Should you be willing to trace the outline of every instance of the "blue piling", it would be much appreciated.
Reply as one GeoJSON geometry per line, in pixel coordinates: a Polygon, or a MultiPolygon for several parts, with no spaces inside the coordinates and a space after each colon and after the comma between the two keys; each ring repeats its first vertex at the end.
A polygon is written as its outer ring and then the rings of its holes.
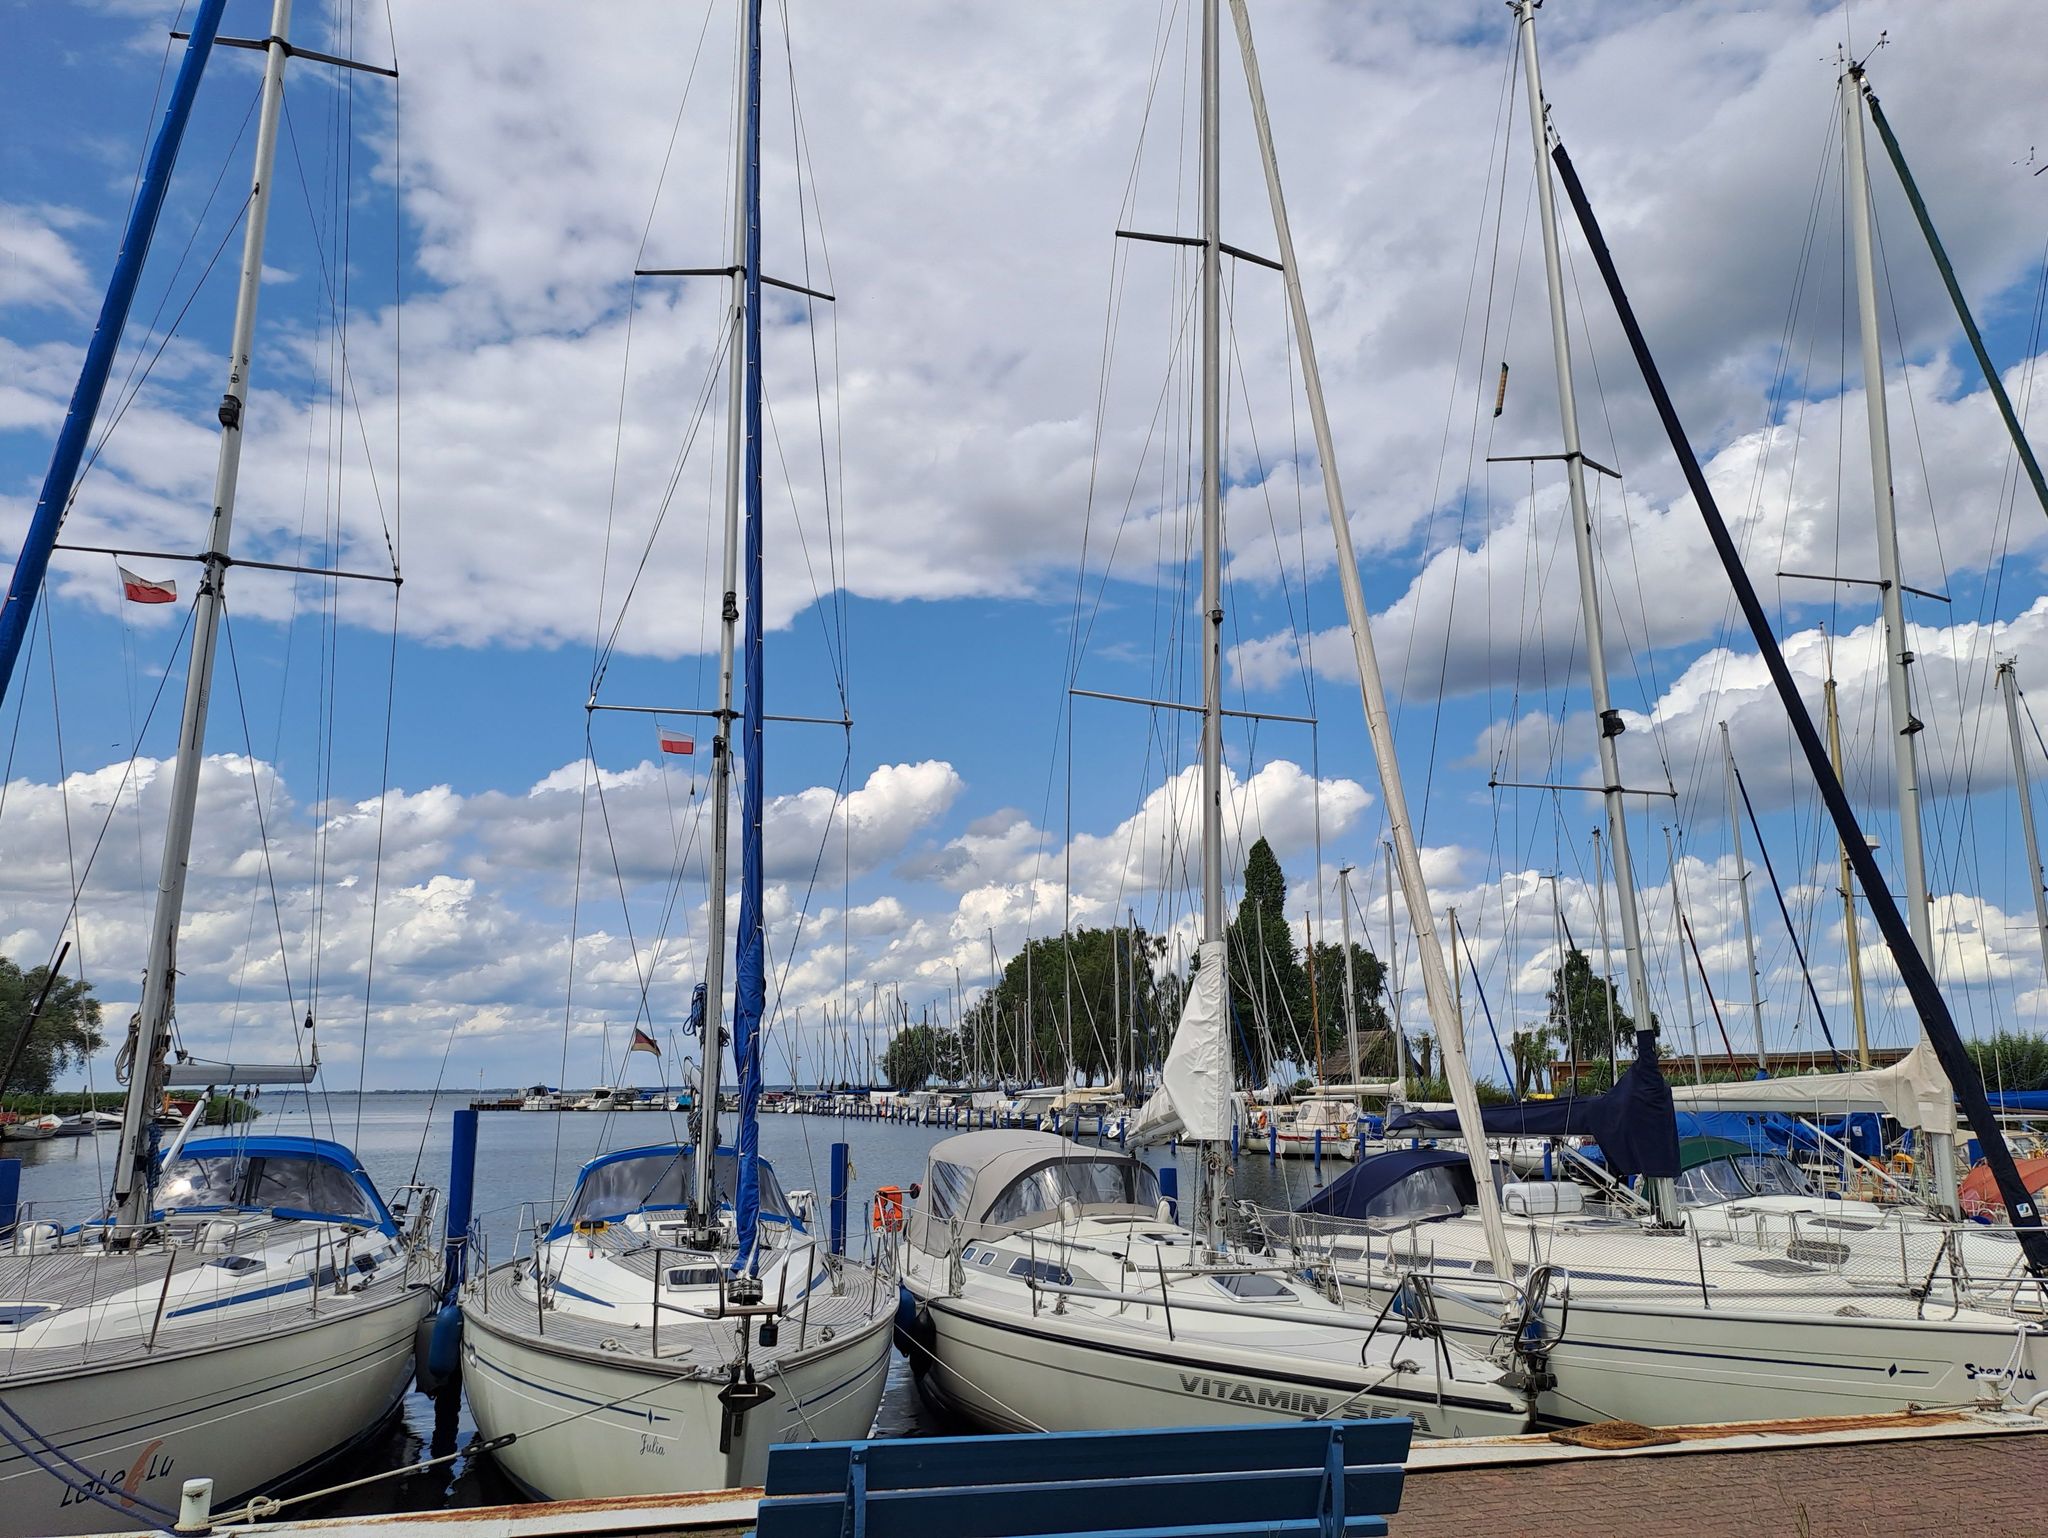
{"type": "Polygon", "coordinates": [[[1277,1126],[1270,1123],[1267,1128],[1269,1162],[1277,1163],[1277,1126]]]}
{"type": "Polygon", "coordinates": [[[21,1163],[16,1159],[0,1159],[0,1232],[11,1232],[17,1221],[21,1163]]]}
{"type": "Polygon", "coordinates": [[[1553,1146],[1546,1141],[1543,1152],[1543,1177],[1546,1182],[1555,1179],[1553,1164],[1553,1146]]]}
{"type": "Polygon", "coordinates": [[[1322,1165],[1322,1153],[1323,1133],[1321,1128],[1315,1128],[1313,1134],[1313,1167],[1316,1178],[1320,1180],[1322,1165]]]}
{"type": "Polygon", "coordinates": [[[1231,1150],[1233,1162],[1238,1158],[1240,1150],[1240,1129],[1234,1120],[1231,1135],[1231,1150]]]}
{"type": "Polygon", "coordinates": [[[843,1255],[846,1251],[848,1200],[850,1177],[850,1145],[843,1142],[834,1142],[829,1149],[830,1187],[828,1221],[830,1250],[832,1254],[843,1255]]]}
{"type": "Polygon", "coordinates": [[[444,1239],[444,1293],[451,1295],[466,1275],[466,1251],[473,1210],[479,1112],[462,1108],[454,1112],[444,1239]]]}
{"type": "Polygon", "coordinates": [[[467,1248],[473,1209],[478,1123],[476,1110],[462,1109],[453,1114],[447,1201],[444,1217],[444,1268],[442,1300],[434,1315],[420,1321],[415,1333],[415,1378],[421,1392],[453,1401],[459,1381],[462,1319],[458,1293],[466,1274],[467,1248]]]}
{"type": "Polygon", "coordinates": [[[1158,1171],[1158,1184],[1163,1199],[1168,1203],[1170,1220],[1178,1222],[1178,1211],[1179,1189],[1177,1164],[1167,1163],[1158,1171]]]}

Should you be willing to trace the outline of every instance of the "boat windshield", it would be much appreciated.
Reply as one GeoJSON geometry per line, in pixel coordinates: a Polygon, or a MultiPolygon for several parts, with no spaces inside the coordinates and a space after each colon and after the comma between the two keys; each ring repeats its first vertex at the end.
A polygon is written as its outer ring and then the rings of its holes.
{"type": "Polygon", "coordinates": [[[1738,1161],[1740,1172],[1751,1191],[1758,1196],[1810,1196],[1815,1194],[1805,1173],[1783,1156],[1775,1154],[1763,1154],[1743,1157],[1738,1161]]]}
{"type": "Polygon", "coordinates": [[[991,1207],[984,1221],[992,1225],[1019,1224],[1038,1214],[1057,1211],[1063,1200],[1071,1199],[1079,1205],[1122,1205],[1156,1209],[1160,1198],[1157,1177],[1150,1168],[1135,1159],[1061,1159],[1036,1168],[1012,1183],[991,1207]]]}
{"type": "MultiPolygon", "coordinates": [[[[577,1224],[615,1221],[637,1211],[685,1208],[694,1194],[694,1150],[667,1147],[597,1164],[583,1172],[570,1208],[557,1230],[573,1229],[577,1224]]],[[[772,1220],[788,1219],[788,1203],[772,1170],[764,1161],[758,1165],[761,1215],[772,1220]]],[[[715,1158],[715,1200],[721,1205],[732,1203],[736,1181],[736,1159],[731,1150],[721,1148],[715,1158]]]]}
{"type": "Polygon", "coordinates": [[[1789,1160],[1779,1154],[1744,1154],[1709,1160],[1679,1175],[1676,1190],[1681,1205],[1708,1205],[1755,1196],[1811,1196],[1816,1194],[1804,1173],[1789,1160]]]}
{"type": "Polygon", "coordinates": [[[330,1161],[302,1155],[226,1153],[182,1156],[165,1165],[157,1186],[158,1206],[166,1212],[229,1209],[263,1209],[381,1227],[384,1220],[366,1191],[348,1172],[330,1161]]]}
{"type": "Polygon", "coordinates": [[[1682,1206],[1708,1205],[1741,1199],[1751,1194],[1732,1158],[1722,1157],[1709,1160],[1682,1172],[1676,1183],[1676,1196],[1682,1206]]]}
{"type": "Polygon", "coordinates": [[[1434,1165],[1415,1170],[1371,1198],[1357,1217],[1369,1222],[1414,1222],[1461,1214],[1467,1206],[1463,1191],[1470,1188],[1469,1176],[1462,1182],[1452,1166],[1434,1165]]]}

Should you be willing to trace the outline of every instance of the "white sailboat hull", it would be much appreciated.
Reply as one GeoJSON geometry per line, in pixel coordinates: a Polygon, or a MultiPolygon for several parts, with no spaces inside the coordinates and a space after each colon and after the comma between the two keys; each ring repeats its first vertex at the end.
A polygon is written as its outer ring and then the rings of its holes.
{"type": "Polygon", "coordinates": [[[375,1307],[339,1309],[330,1317],[232,1342],[173,1349],[138,1359],[9,1378],[0,1390],[0,1403],[91,1474],[95,1487],[113,1503],[103,1504],[42,1469],[11,1438],[33,1441],[12,1419],[0,1451],[0,1536],[23,1538],[156,1527],[158,1522],[132,1503],[136,1495],[176,1513],[182,1481],[195,1476],[214,1479],[216,1511],[242,1497],[274,1488],[338,1455],[380,1425],[403,1396],[413,1371],[415,1328],[433,1302],[431,1292],[414,1289],[375,1307]]]}
{"type": "MultiPolygon", "coordinates": [[[[1796,1314],[1635,1306],[1583,1296],[1544,1309],[1544,1325],[1557,1342],[1548,1358],[1557,1386],[1538,1398],[1539,1416],[1575,1423],[1617,1419],[1660,1425],[1875,1414],[1996,1399],[2011,1371],[2027,1397],[2048,1373],[2048,1336],[1984,1318],[1976,1322],[1844,1317],[1817,1309],[1796,1314]]],[[[1498,1334],[1498,1304],[1492,1297],[1472,1298],[1441,1286],[1434,1292],[1442,1320],[1453,1337],[1478,1350],[1498,1334]]]]}
{"type": "MultiPolygon", "coordinates": [[[[921,1388],[954,1414],[1003,1432],[1109,1430],[1168,1425],[1227,1425],[1301,1421],[1336,1414],[1352,1417],[1413,1416],[1420,1434],[1440,1437],[1520,1434],[1528,1418],[1517,1406],[1460,1397],[1458,1385],[1444,1381],[1440,1395],[1430,1372],[1405,1376],[1408,1389],[1360,1392],[1372,1378],[1333,1355],[1325,1370],[1252,1349],[1231,1352],[1207,1337],[1180,1351],[1163,1338],[1141,1341],[1113,1329],[1092,1329],[1076,1315],[1056,1316],[1048,1307],[1034,1320],[1005,1309],[981,1309],[958,1297],[920,1298],[906,1287],[904,1315],[905,1352],[918,1372],[921,1388]]],[[[1407,1354],[1426,1363],[1431,1347],[1419,1340],[1407,1354]]]]}
{"type": "Polygon", "coordinates": [[[673,1493],[759,1485],[765,1472],[768,1449],[773,1444],[863,1438],[871,1429],[886,1382],[891,1333],[887,1313],[817,1349],[790,1354],[760,1376],[775,1396],[741,1418],[728,1451],[720,1452],[723,1378],[684,1377],[673,1362],[539,1341],[494,1327],[489,1314],[473,1308],[466,1313],[463,1384],[479,1431],[486,1440],[516,1433],[517,1440],[493,1455],[507,1474],[537,1498],[557,1499],[673,1493]]]}

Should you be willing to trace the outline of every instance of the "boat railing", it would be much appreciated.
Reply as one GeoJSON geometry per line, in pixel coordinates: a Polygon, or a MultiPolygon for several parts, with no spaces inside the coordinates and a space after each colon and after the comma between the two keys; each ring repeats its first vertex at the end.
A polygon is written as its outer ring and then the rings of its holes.
{"type": "MultiPolygon", "coordinates": [[[[1527,1226],[1528,1253],[1516,1259],[1514,1285],[1524,1288],[1547,1266],[1559,1288],[1583,1282],[1610,1296],[1669,1297],[1682,1293],[1706,1309],[1754,1306],[1815,1289],[1838,1291],[1857,1303],[1884,1303],[1919,1318],[1953,1317],[1965,1309],[2011,1314],[2022,1320],[2048,1323],[2048,1287],[2025,1271],[2015,1243],[2009,1255],[1989,1248],[2000,1232],[1975,1223],[1866,1223],[1834,1215],[1736,1207],[1719,1231],[1702,1228],[1697,1210],[1682,1230],[1659,1229],[1620,1218],[1561,1217],[1527,1226]]],[[[1412,1273],[1427,1274],[1467,1295],[1490,1284],[1506,1299],[1489,1261],[1471,1241],[1447,1245],[1436,1214],[1393,1220],[1354,1220],[1288,1212],[1260,1212],[1269,1247],[1308,1268],[1334,1273],[1342,1286],[1368,1286],[1376,1295],[1412,1273]]]]}

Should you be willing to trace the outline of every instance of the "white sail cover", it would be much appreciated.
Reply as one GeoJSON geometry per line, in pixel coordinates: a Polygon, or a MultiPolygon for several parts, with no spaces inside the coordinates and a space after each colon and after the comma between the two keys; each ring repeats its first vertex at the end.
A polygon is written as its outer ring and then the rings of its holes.
{"type": "Polygon", "coordinates": [[[1924,1040],[1903,1059],[1889,1067],[1708,1085],[1672,1085],[1675,1108],[1684,1111],[1778,1112],[1790,1115],[1831,1116],[1857,1112],[1879,1112],[1927,1133],[1954,1135],[1958,1127],[1953,1091],[1930,1046],[1924,1040]]]}
{"type": "Polygon", "coordinates": [[[1140,1145],[1163,1142],[1175,1135],[1193,1142],[1228,1142],[1233,1126],[1234,1078],[1225,983],[1226,965],[1224,941],[1214,940],[1200,946],[1199,961],[1162,1073],[1160,1088],[1145,1102],[1129,1134],[1129,1141],[1140,1145]]]}

